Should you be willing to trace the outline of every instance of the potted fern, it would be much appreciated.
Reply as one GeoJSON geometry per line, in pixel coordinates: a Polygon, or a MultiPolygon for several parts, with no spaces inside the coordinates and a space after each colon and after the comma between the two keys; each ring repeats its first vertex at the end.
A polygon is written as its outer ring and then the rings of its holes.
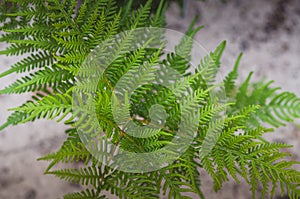
{"type": "Polygon", "coordinates": [[[108,198],[107,192],[119,198],[159,198],[165,196],[169,198],[204,198],[201,188],[200,170],[204,170],[213,178],[215,191],[222,189],[222,184],[231,177],[238,183],[242,178],[251,186],[252,196],[256,197],[255,193],[261,187],[261,198],[274,196],[279,185],[282,194],[286,193],[291,198],[300,198],[299,185],[300,174],[293,166],[296,162],[285,160],[290,155],[280,150],[292,146],[281,143],[271,143],[263,139],[263,135],[284,124],[300,117],[300,99],[291,92],[279,92],[278,88],[271,88],[271,82],[254,84],[250,82],[251,74],[239,87],[235,82],[238,76],[239,56],[232,70],[220,84],[215,82],[226,42],[222,42],[214,51],[206,54],[196,67],[191,66],[191,53],[193,45],[193,37],[202,27],[195,27],[195,20],[172,52],[166,52],[165,22],[164,13],[166,9],[165,1],[161,1],[155,10],[151,8],[151,0],[136,9],[132,9],[132,0],[121,5],[113,0],[88,0],[81,2],[74,0],[56,0],[34,1],[2,1],[0,15],[2,35],[0,40],[10,44],[6,49],[1,51],[1,55],[28,55],[24,59],[16,63],[0,76],[3,77],[13,73],[31,72],[0,91],[0,94],[33,92],[32,100],[12,109],[12,114],[0,128],[36,120],[40,118],[55,119],[59,122],[63,121],[71,128],[66,131],[68,137],[59,150],[39,159],[51,162],[45,172],[74,183],[79,183],[87,188],[81,192],[66,194],[63,198],[108,198]],[[84,162],[85,167],[79,168],[55,169],[56,164],[84,162]]]}

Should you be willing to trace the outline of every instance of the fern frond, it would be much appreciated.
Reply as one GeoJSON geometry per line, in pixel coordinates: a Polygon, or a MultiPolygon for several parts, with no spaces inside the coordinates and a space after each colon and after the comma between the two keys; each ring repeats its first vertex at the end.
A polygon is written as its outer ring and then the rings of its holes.
{"type": "Polygon", "coordinates": [[[273,97],[266,107],[262,107],[262,113],[258,113],[261,115],[257,115],[263,120],[261,121],[267,122],[272,125],[276,127],[279,127],[279,125],[284,125],[285,122],[292,122],[294,118],[299,118],[300,116],[300,99],[293,93],[287,92],[283,92],[273,97]]]}
{"type": "Polygon", "coordinates": [[[232,96],[232,92],[234,92],[236,88],[235,81],[237,80],[238,76],[238,69],[240,62],[240,61],[242,57],[242,52],[238,57],[235,63],[233,70],[225,77],[224,82],[225,91],[227,96],[230,97],[232,96]]]}
{"type": "Polygon", "coordinates": [[[106,197],[104,195],[100,196],[99,195],[96,190],[85,189],[87,190],[75,193],[72,193],[64,195],[64,199],[106,199],[106,197]]]}
{"type": "Polygon", "coordinates": [[[129,23],[131,26],[127,28],[129,29],[134,29],[140,27],[144,27],[148,20],[151,8],[151,6],[152,0],[150,0],[144,5],[143,5],[137,10],[133,12],[132,13],[130,19],[130,23],[129,23]]]}
{"type": "Polygon", "coordinates": [[[61,162],[64,163],[69,163],[73,162],[84,161],[86,165],[87,164],[89,163],[92,158],[92,156],[85,146],[80,140],[79,136],[78,135],[71,137],[71,136],[65,141],[61,147],[57,152],[51,153],[43,157],[38,159],[38,160],[51,161],[51,162],[44,173],[48,173],[53,166],[61,162]]]}
{"type": "Polygon", "coordinates": [[[195,70],[195,73],[200,73],[201,75],[196,79],[194,87],[197,88],[208,89],[214,82],[215,84],[215,79],[220,66],[220,60],[223,52],[226,46],[226,41],[223,41],[215,50],[214,52],[211,52],[203,58],[200,62],[200,63],[195,70]]]}
{"type": "Polygon", "coordinates": [[[300,100],[294,93],[286,92],[278,93],[279,88],[275,87],[275,88],[270,87],[272,81],[265,83],[251,84],[250,81],[252,74],[251,72],[248,77],[244,83],[240,86],[238,92],[234,96],[236,103],[231,109],[229,109],[230,112],[239,110],[250,105],[259,105],[260,109],[253,114],[249,121],[249,125],[258,126],[261,122],[265,122],[275,127],[284,126],[286,122],[291,122],[296,118],[300,118],[299,106],[300,108],[300,100]]]}
{"type": "Polygon", "coordinates": [[[0,126],[0,130],[2,130],[11,125],[15,125],[19,124],[24,120],[27,118],[28,114],[24,112],[18,112],[16,111],[13,113],[8,117],[6,122],[0,126]]]}
{"type": "Polygon", "coordinates": [[[37,51],[37,49],[33,46],[35,45],[30,44],[24,45],[17,43],[16,44],[12,44],[4,50],[2,50],[0,51],[0,55],[14,56],[15,55],[17,56],[22,55],[26,53],[32,53],[37,51]]]}
{"type": "Polygon", "coordinates": [[[49,171],[45,174],[51,174],[56,176],[62,179],[72,183],[81,184],[86,186],[91,185],[95,188],[100,187],[103,183],[104,177],[101,170],[99,168],[95,167],[85,167],[87,168],[73,169],[66,169],[51,171],[49,171]]]}
{"type": "Polygon", "coordinates": [[[59,94],[55,95],[51,95],[45,96],[40,99],[37,98],[37,102],[29,101],[20,107],[9,109],[14,111],[19,112],[27,113],[27,117],[21,121],[21,123],[25,123],[25,122],[34,120],[40,118],[44,118],[53,119],[60,116],[61,117],[57,120],[59,121],[63,120],[70,112],[71,114],[72,106],[71,101],[72,97],[70,95],[66,94],[62,95],[63,94],[59,94]]]}
{"type": "Polygon", "coordinates": [[[60,70],[59,68],[50,68],[44,67],[44,70],[41,70],[34,73],[29,76],[22,77],[22,79],[18,80],[2,90],[0,90],[0,94],[22,93],[26,92],[39,91],[43,91],[48,88],[46,87],[51,87],[56,91],[59,86],[57,81],[59,81],[65,85],[63,86],[69,87],[66,85],[72,85],[72,81],[73,77],[69,72],[64,70],[60,70]]]}
{"type": "Polygon", "coordinates": [[[194,19],[194,20],[191,24],[185,35],[181,40],[179,44],[175,46],[174,53],[168,53],[166,59],[162,61],[163,64],[170,67],[175,69],[176,70],[181,74],[185,74],[189,68],[190,67],[189,62],[191,58],[190,54],[193,46],[193,40],[192,40],[195,34],[201,29],[202,29],[202,26],[195,28],[194,29],[195,22],[196,24],[196,19],[194,19]]]}
{"type": "Polygon", "coordinates": [[[54,59],[53,56],[48,53],[40,52],[36,54],[33,54],[27,57],[13,65],[10,69],[0,74],[0,78],[8,75],[14,73],[23,73],[23,72],[32,70],[38,68],[46,67],[53,64],[54,63],[54,59]]]}
{"type": "MultiPolygon", "coordinates": [[[[262,196],[270,192],[268,184],[271,183],[276,185],[280,182],[285,184],[287,190],[291,190],[293,185],[299,181],[300,173],[291,167],[295,164],[295,162],[289,161],[278,162],[278,160],[288,155],[278,151],[284,148],[290,147],[289,145],[277,143],[271,143],[255,141],[260,134],[256,135],[244,134],[234,135],[235,130],[222,131],[222,135],[219,137],[215,147],[211,151],[210,155],[205,156],[201,161],[204,169],[213,177],[216,191],[221,188],[223,182],[228,180],[228,173],[239,182],[238,175],[242,177],[250,184],[253,197],[254,198],[260,182],[263,185],[262,196]],[[236,167],[238,164],[240,168],[236,167]],[[216,168],[218,172],[215,172],[216,168]]],[[[297,190],[293,188],[292,192],[297,192],[297,190]]]]}

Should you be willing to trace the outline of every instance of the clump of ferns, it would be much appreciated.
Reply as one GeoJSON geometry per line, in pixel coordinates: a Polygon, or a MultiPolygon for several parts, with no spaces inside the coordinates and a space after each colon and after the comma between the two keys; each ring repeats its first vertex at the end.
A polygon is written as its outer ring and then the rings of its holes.
{"type": "MultiPolygon", "coordinates": [[[[292,167],[299,162],[289,161],[285,159],[289,154],[280,150],[292,146],[281,143],[272,143],[263,139],[263,135],[286,123],[300,117],[300,100],[295,94],[271,87],[272,82],[254,84],[250,82],[252,72],[240,86],[236,85],[239,63],[242,56],[239,56],[232,70],[223,81],[227,100],[223,106],[213,103],[207,91],[212,86],[206,83],[213,81],[220,66],[221,57],[227,42],[222,42],[214,51],[205,56],[196,69],[193,77],[184,79],[183,83],[194,90],[201,106],[198,129],[191,145],[180,157],[171,164],[156,171],[140,173],[123,172],[103,164],[94,157],[80,138],[74,120],[75,118],[88,123],[88,114],[80,114],[73,109],[73,94],[76,89],[83,90],[98,89],[94,99],[100,126],[114,142],[125,150],[138,153],[158,150],[167,144],[174,136],[179,123],[177,106],[169,90],[150,84],[140,88],[142,92],[133,96],[128,103],[131,115],[137,115],[144,119],[135,122],[142,124],[149,119],[148,113],[151,106],[155,103],[163,105],[171,117],[166,120],[166,128],[153,137],[143,139],[132,137],[118,127],[113,118],[111,100],[114,87],[119,79],[131,68],[138,64],[147,62],[149,66],[159,63],[167,65],[186,76],[191,66],[182,56],[189,59],[193,43],[184,39],[175,47],[175,51],[167,54],[163,61],[158,62],[163,53],[160,49],[143,49],[141,45],[136,51],[119,57],[112,63],[98,84],[87,83],[80,88],[75,88],[76,76],[80,71],[80,67],[88,55],[102,42],[125,30],[133,30],[140,27],[165,27],[164,14],[167,7],[162,0],[156,10],[151,9],[151,0],[137,9],[132,9],[132,0],[119,7],[115,0],[85,0],[80,4],[75,0],[32,0],[4,0],[0,9],[1,33],[0,41],[10,44],[5,50],[0,51],[1,55],[14,56],[25,55],[23,59],[14,64],[0,75],[1,78],[14,73],[20,73],[25,75],[1,90],[0,94],[19,94],[33,91],[32,99],[17,107],[10,109],[13,113],[7,118],[7,122],[1,126],[1,130],[10,125],[16,125],[36,120],[40,118],[55,119],[59,122],[63,121],[71,128],[66,132],[68,137],[59,150],[39,159],[51,162],[45,172],[74,183],[79,183],[86,187],[85,191],[64,195],[65,199],[108,198],[107,192],[120,198],[158,198],[163,195],[173,198],[189,198],[185,193],[191,193],[200,198],[204,198],[201,188],[201,179],[200,170],[204,170],[213,178],[215,191],[221,189],[223,183],[231,177],[238,183],[242,179],[250,185],[253,198],[260,186],[262,197],[274,195],[279,185],[281,194],[287,193],[290,198],[299,198],[300,173],[292,167]],[[203,148],[204,139],[213,139],[207,133],[211,129],[218,134],[215,144],[203,157],[198,151],[203,148]],[[69,168],[58,170],[52,169],[59,163],[70,163],[83,160],[84,165],[81,169],[69,168]],[[222,112],[226,114],[225,119],[217,119],[210,122],[213,117],[222,112]]],[[[194,28],[195,20],[186,32],[186,36],[193,37],[201,28],[194,28]]],[[[134,39],[128,34],[124,34],[122,40],[129,43],[134,39]]],[[[106,154],[109,150],[104,143],[102,153],[106,154]]],[[[129,160],[124,160],[126,164],[135,164],[129,160]]],[[[87,70],[88,75],[96,72],[87,70]]]]}

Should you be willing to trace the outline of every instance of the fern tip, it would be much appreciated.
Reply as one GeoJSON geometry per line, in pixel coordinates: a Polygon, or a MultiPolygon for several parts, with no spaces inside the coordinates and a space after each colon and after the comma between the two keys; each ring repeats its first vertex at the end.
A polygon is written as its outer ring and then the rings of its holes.
{"type": "Polygon", "coordinates": [[[10,125],[8,122],[5,123],[0,126],[0,131],[4,130],[6,128],[10,125]]]}

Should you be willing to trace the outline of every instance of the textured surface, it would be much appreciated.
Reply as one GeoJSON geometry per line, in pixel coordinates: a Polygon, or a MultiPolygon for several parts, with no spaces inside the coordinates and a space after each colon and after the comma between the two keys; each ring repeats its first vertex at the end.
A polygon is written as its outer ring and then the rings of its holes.
{"type": "MultiPolygon", "coordinates": [[[[195,14],[199,16],[198,24],[204,24],[205,28],[200,31],[196,38],[208,51],[212,50],[223,40],[227,40],[227,47],[223,60],[222,71],[223,77],[230,70],[236,58],[241,51],[245,53],[240,68],[240,80],[244,80],[250,71],[255,71],[254,79],[258,80],[264,77],[269,80],[274,78],[276,86],[280,86],[285,90],[295,92],[300,96],[300,83],[298,79],[300,72],[299,58],[300,52],[300,0],[256,0],[252,1],[240,0],[229,0],[226,5],[217,0],[210,0],[206,2],[199,2],[189,1],[185,18],[181,18],[179,8],[173,4],[167,12],[168,28],[184,32],[195,14]]],[[[63,193],[79,190],[79,186],[71,185],[51,176],[44,176],[43,171],[47,166],[47,162],[37,162],[36,159],[58,148],[63,141],[65,127],[52,121],[42,121],[8,128],[0,133],[0,198],[11,199],[19,198],[24,199],[51,199],[61,197],[63,193]]],[[[206,196],[211,199],[217,198],[222,199],[233,198],[246,199],[251,198],[251,193],[248,191],[249,187],[243,183],[239,185],[231,182],[225,184],[222,190],[216,194],[212,191],[210,178],[203,174],[203,190],[206,196]]],[[[295,154],[293,158],[299,160],[300,142],[299,130],[292,124],[286,127],[278,129],[275,134],[270,135],[269,139],[280,141],[296,146],[289,150],[295,154]]],[[[12,96],[0,95],[0,123],[4,122],[9,113],[6,109],[19,105],[27,99],[30,95],[12,96]]],[[[1,55],[0,64],[0,73],[6,69],[19,58],[8,58],[1,55]]],[[[0,88],[13,81],[17,76],[10,76],[0,80],[0,88]]],[[[4,48],[5,44],[0,44],[0,49],[4,48]]]]}

